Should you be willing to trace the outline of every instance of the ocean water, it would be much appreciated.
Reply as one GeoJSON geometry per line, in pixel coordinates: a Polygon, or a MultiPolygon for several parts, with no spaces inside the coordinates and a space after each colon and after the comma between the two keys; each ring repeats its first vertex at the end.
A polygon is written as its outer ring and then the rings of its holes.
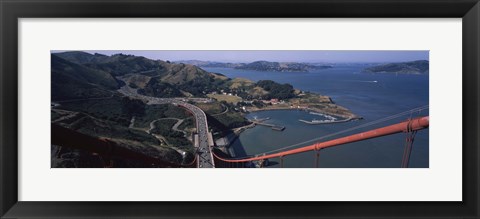
{"type": "MultiPolygon", "coordinates": [[[[287,127],[283,132],[260,126],[244,131],[232,145],[237,157],[259,154],[276,150],[287,147],[294,148],[309,145],[313,142],[323,141],[353,134],[407,120],[408,118],[428,115],[428,109],[383,122],[374,125],[329,137],[325,136],[370,122],[376,121],[400,113],[429,104],[429,80],[428,75],[379,74],[371,74],[361,73],[361,69],[368,67],[364,64],[344,64],[334,66],[334,68],[312,72],[269,72],[240,70],[228,68],[203,68],[208,71],[220,73],[232,78],[238,77],[245,78],[255,81],[268,79],[281,83],[290,83],[296,88],[330,96],[334,102],[349,109],[354,113],[364,118],[363,120],[334,124],[310,125],[297,121],[301,119],[308,120],[321,117],[302,111],[294,110],[266,111],[250,113],[246,116],[250,118],[256,117],[261,118],[270,117],[269,123],[287,127]]],[[[393,135],[324,149],[320,151],[319,160],[319,167],[326,168],[396,168],[400,167],[406,135],[401,133],[393,135]]],[[[418,131],[416,136],[411,155],[409,167],[418,168],[429,168],[429,137],[428,129],[418,131]]],[[[316,152],[307,152],[301,154],[291,155],[283,158],[284,167],[314,167],[316,152]]],[[[271,159],[271,167],[279,167],[280,159],[271,159]]]]}

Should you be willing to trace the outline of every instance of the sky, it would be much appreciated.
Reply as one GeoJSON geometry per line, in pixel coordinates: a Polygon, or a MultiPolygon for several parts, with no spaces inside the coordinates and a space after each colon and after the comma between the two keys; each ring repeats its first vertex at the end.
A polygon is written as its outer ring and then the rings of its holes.
{"type": "Polygon", "coordinates": [[[85,52],[109,55],[120,53],[147,57],[147,58],[173,61],[188,60],[215,61],[220,62],[250,62],[262,60],[266,61],[289,62],[314,62],[339,63],[358,62],[367,63],[390,62],[401,62],[419,60],[429,60],[429,51],[397,51],[393,50],[371,51],[343,51],[337,50],[333,51],[319,50],[229,50],[194,50],[190,51],[186,50],[137,50],[139,51],[131,50],[97,50],[90,50],[85,52]]]}

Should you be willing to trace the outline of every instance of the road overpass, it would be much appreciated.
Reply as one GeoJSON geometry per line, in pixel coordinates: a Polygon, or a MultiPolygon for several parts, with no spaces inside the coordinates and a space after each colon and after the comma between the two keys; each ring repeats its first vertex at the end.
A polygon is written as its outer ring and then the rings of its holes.
{"type": "Polygon", "coordinates": [[[213,145],[213,141],[209,139],[211,139],[211,134],[208,129],[207,117],[203,110],[198,107],[188,103],[175,100],[172,100],[173,103],[186,109],[193,114],[196,121],[197,133],[199,142],[198,143],[197,156],[198,168],[215,168],[212,150],[213,145]]]}

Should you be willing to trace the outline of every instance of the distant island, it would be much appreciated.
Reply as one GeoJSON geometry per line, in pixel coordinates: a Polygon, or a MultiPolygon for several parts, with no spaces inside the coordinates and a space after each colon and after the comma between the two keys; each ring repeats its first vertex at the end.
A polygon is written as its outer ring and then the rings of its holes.
{"type": "Polygon", "coordinates": [[[185,64],[194,65],[198,67],[209,67],[228,68],[234,68],[240,66],[245,65],[245,63],[236,63],[222,62],[210,61],[192,60],[182,60],[180,61],[176,61],[173,63],[181,64],[185,64]]]}
{"type": "Polygon", "coordinates": [[[175,63],[189,64],[194,65],[200,67],[211,67],[232,68],[246,70],[260,71],[283,72],[309,72],[309,71],[325,69],[332,68],[332,66],[328,65],[316,65],[304,63],[292,62],[277,62],[261,61],[257,61],[249,63],[227,63],[206,61],[192,60],[188,60],[184,61],[179,61],[175,63]]]}
{"type": "Polygon", "coordinates": [[[418,60],[416,61],[407,62],[395,63],[391,63],[373,66],[373,67],[366,68],[362,71],[365,73],[383,73],[404,74],[428,74],[429,72],[429,61],[425,60],[418,60]]]}
{"type": "Polygon", "coordinates": [[[318,66],[304,63],[290,62],[275,62],[261,61],[258,61],[235,67],[237,69],[251,70],[258,71],[264,71],[287,72],[310,72],[308,71],[323,69],[332,68],[332,66],[324,65],[318,66]]]}

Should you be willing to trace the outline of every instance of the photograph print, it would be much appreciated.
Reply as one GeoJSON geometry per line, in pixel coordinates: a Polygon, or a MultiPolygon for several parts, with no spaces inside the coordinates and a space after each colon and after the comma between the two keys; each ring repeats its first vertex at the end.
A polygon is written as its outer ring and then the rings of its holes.
{"type": "Polygon", "coordinates": [[[429,168],[429,51],[415,50],[219,50],[106,50],[67,51],[51,51],[51,168],[429,168]]]}

